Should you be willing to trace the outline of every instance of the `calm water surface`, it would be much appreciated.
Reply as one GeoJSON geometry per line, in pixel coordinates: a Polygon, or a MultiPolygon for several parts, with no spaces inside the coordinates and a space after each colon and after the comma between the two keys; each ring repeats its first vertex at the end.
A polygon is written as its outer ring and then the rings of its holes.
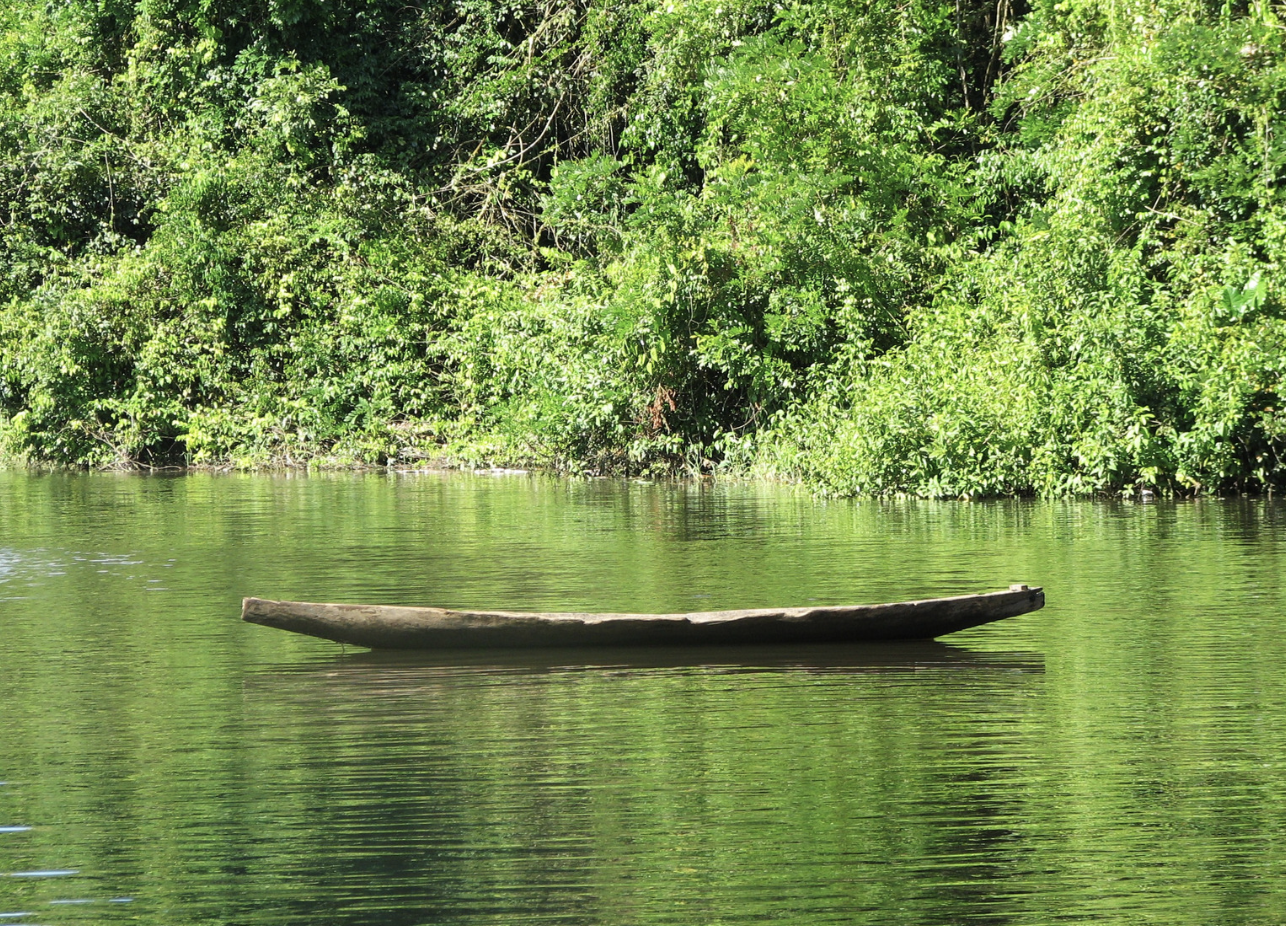
{"type": "Polygon", "coordinates": [[[1286,924],[1286,507],[1273,502],[904,504],[824,503],[784,489],[449,475],[168,478],[0,475],[0,924],[528,924],[957,923],[1286,924]],[[373,654],[239,622],[242,595],[519,609],[661,611],[885,600],[984,590],[1022,581],[1046,586],[1046,610],[916,647],[696,651],[592,651],[456,657],[373,654]]]}

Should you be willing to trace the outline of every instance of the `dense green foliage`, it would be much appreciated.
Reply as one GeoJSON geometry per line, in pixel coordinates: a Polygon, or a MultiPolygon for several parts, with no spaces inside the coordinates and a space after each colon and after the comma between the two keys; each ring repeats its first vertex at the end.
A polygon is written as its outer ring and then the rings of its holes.
{"type": "Polygon", "coordinates": [[[594,471],[749,470],[805,479],[831,492],[934,495],[1259,489],[1286,483],[1286,307],[1279,282],[1286,249],[1286,5],[1122,0],[858,4],[840,2],[439,0],[417,5],[376,0],[13,0],[0,11],[0,446],[12,457],[82,464],[398,459],[433,455],[594,471]]]}

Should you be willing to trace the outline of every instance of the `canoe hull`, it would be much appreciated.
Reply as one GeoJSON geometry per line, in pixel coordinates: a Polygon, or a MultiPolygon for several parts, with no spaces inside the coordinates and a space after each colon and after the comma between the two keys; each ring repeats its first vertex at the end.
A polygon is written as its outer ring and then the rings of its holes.
{"type": "Polygon", "coordinates": [[[1042,608],[1044,601],[1043,589],[1015,586],[1008,590],[982,594],[875,605],[722,611],[669,615],[494,612],[369,605],[308,603],[245,598],[242,615],[246,621],[348,644],[379,649],[456,649],[596,646],[827,643],[929,639],[1042,608]]]}

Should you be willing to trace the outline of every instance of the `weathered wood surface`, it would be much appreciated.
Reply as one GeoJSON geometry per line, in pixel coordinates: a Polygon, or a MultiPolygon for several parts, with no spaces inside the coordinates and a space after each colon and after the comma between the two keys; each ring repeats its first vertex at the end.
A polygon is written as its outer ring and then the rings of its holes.
{"type": "Polygon", "coordinates": [[[606,645],[692,645],[826,643],[928,639],[1036,610],[1044,606],[1044,593],[1040,587],[1013,586],[1007,591],[885,604],[660,614],[541,613],[445,610],[439,608],[293,602],[244,598],[242,616],[246,621],[349,644],[371,648],[416,649],[501,648],[606,645]]]}

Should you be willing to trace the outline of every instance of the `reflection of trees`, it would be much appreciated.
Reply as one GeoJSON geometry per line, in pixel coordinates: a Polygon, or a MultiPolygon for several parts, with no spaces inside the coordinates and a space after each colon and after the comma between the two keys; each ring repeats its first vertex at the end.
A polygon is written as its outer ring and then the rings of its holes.
{"type": "MultiPolygon", "coordinates": [[[[803,903],[877,910],[890,864],[910,865],[933,847],[946,813],[973,827],[983,805],[957,807],[951,773],[929,760],[949,733],[941,716],[926,729],[921,696],[971,703],[981,695],[958,687],[963,678],[998,675],[1021,690],[1036,677],[980,664],[915,671],[914,662],[827,669],[676,666],[584,669],[456,667],[372,658],[254,682],[247,699],[256,709],[280,706],[280,691],[291,690],[302,739],[315,752],[301,763],[315,774],[304,790],[327,794],[316,849],[343,894],[377,874],[382,898],[440,896],[440,918],[560,913],[559,922],[671,922],[682,910],[710,922],[732,907],[773,916],[803,903]]],[[[915,899],[915,882],[905,882],[903,901],[915,899]]]]}
{"type": "MultiPolygon", "coordinates": [[[[1180,504],[833,504],[767,489],[457,478],[186,479],[0,475],[0,535],[30,598],[0,602],[5,660],[0,686],[0,820],[36,824],[32,832],[0,840],[0,872],[53,865],[82,871],[72,885],[93,898],[132,894],[137,920],[248,923],[702,923],[775,917],[801,922],[1041,921],[1056,913],[1185,923],[1282,918],[1273,876],[1285,858],[1274,836],[1286,823],[1278,749],[1286,737],[1281,639],[1283,514],[1278,505],[1235,501],[1180,504]],[[887,660],[854,653],[606,656],[492,663],[355,655],[236,621],[240,594],[505,606],[524,596],[565,606],[662,608],[707,593],[711,607],[814,597],[853,601],[1014,581],[1042,581],[1051,597],[1046,611],[887,660]],[[25,564],[58,561],[66,574],[37,582],[25,564]],[[143,591],[158,574],[170,591],[143,591]]],[[[22,900],[45,902],[68,885],[14,885],[22,900]]]]}

